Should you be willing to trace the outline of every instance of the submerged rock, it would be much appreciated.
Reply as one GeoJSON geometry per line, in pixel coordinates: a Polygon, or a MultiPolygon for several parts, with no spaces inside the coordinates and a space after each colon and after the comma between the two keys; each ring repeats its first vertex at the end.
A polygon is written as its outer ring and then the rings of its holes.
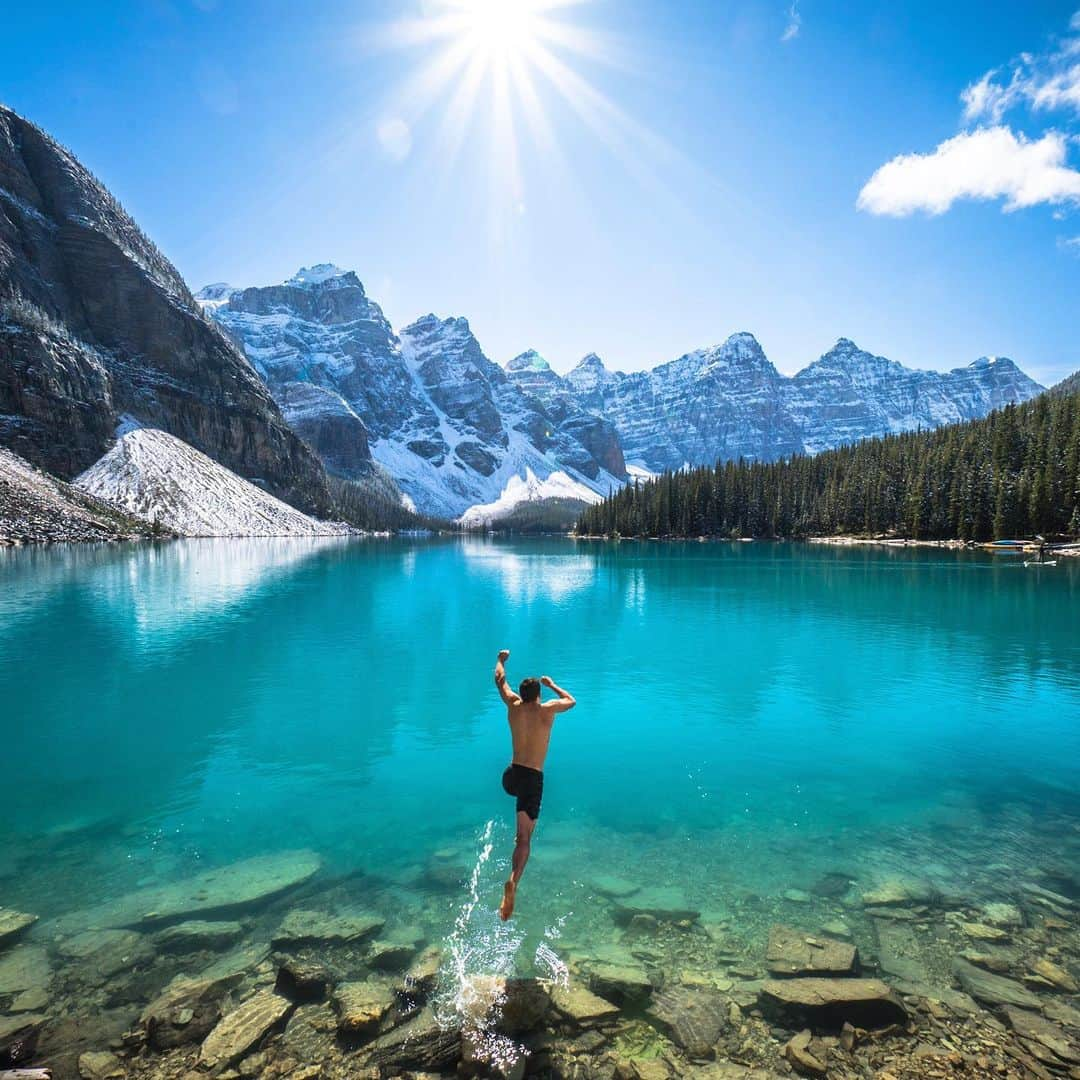
{"type": "Polygon", "coordinates": [[[0,907],[0,948],[12,942],[38,920],[38,916],[19,912],[14,910],[0,907]]]}
{"type": "Polygon", "coordinates": [[[81,1054],[78,1059],[78,1066],[79,1076],[84,1080],[117,1080],[126,1076],[126,1071],[123,1064],[115,1054],[105,1051],[92,1051],[81,1054]]]}
{"type": "Polygon", "coordinates": [[[369,966],[377,970],[388,971],[398,971],[404,969],[411,961],[423,939],[423,935],[417,930],[398,930],[383,938],[376,939],[369,944],[366,959],[369,966]]]}
{"type": "Polygon", "coordinates": [[[952,973],[962,987],[971,997],[984,1004],[999,1006],[1010,1005],[1037,1010],[1041,1007],[1038,997],[1019,983],[975,966],[960,958],[954,958],[952,965],[952,973]]]}
{"type": "Polygon", "coordinates": [[[14,1017],[0,1017],[0,1068],[29,1060],[34,1054],[38,1036],[46,1021],[46,1016],[39,1014],[25,1014],[14,1017]]]}
{"type": "Polygon", "coordinates": [[[644,1002],[653,992],[653,985],[644,967],[627,964],[601,963],[592,966],[589,973],[590,989],[601,997],[620,1005],[644,1002]]]}
{"type": "Polygon", "coordinates": [[[322,1000],[334,981],[333,974],[326,966],[316,961],[286,956],[281,962],[275,983],[275,991],[295,1002],[310,1002],[322,1000]]]}
{"type": "Polygon", "coordinates": [[[855,975],[858,967],[858,952],[854,945],[829,939],[819,939],[787,926],[775,925],[770,931],[766,955],[767,966],[771,974],[783,976],[814,975],[833,975],[838,976],[855,975]]]}
{"type": "Polygon", "coordinates": [[[153,1002],[146,1006],[139,1019],[148,1043],[153,1049],[162,1050],[200,1041],[214,1028],[221,1016],[223,999],[228,990],[239,979],[195,979],[179,976],[170,983],[153,1002]]]}
{"type": "Polygon", "coordinates": [[[358,943],[376,933],[383,927],[385,920],[369,913],[340,916],[317,911],[297,909],[289,912],[272,938],[274,948],[296,948],[308,945],[345,945],[358,943]]]}
{"type": "Polygon", "coordinates": [[[322,859],[313,851],[299,850],[249,858],[172,884],[140,890],[88,911],[74,913],[56,921],[59,931],[77,932],[88,926],[113,929],[179,922],[190,918],[227,915],[262,905],[271,899],[309,880],[320,868],[322,859]]]}
{"type": "Polygon", "coordinates": [[[654,995],[645,1015],[670,1036],[673,1042],[685,1051],[690,1058],[700,1060],[710,1057],[727,1024],[727,1004],[719,995],[684,987],[668,987],[654,995]]]}
{"type": "Polygon", "coordinates": [[[243,934],[243,926],[237,921],[217,921],[189,920],[167,928],[156,937],[156,945],[161,952],[184,954],[206,950],[216,951],[234,944],[243,934]]]}
{"type": "Polygon", "coordinates": [[[816,1042],[811,1031],[806,1029],[792,1037],[784,1047],[784,1054],[796,1071],[804,1075],[818,1075],[823,1076],[827,1074],[826,1054],[813,1052],[819,1048],[813,1044],[816,1042]]]}
{"type": "Polygon", "coordinates": [[[631,896],[622,898],[616,902],[612,915],[619,924],[630,924],[636,916],[647,916],[659,922],[679,923],[697,921],[701,912],[689,906],[682,891],[672,886],[640,889],[631,896]]]}
{"type": "Polygon", "coordinates": [[[461,1035],[456,1029],[441,1027],[431,1010],[424,1008],[414,1018],[381,1036],[367,1047],[366,1060],[370,1065],[385,1068],[419,1069],[436,1071],[450,1069],[461,1056],[461,1035]]]}
{"type": "Polygon", "coordinates": [[[1060,966],[1045,958],[1040,958],[1031,964],[1032,972],[1054,988],[1067,993],[1076,993],[1080,988],[1076,979],[1060,966]]]}
{"type": "Polygon", "coordinates": [[[332,1002],[338,1017],[338,1032],[344,1038],[351,1040],[373,1038],[378,1032],[383,1021],[393,1009],[395,1002],[393,987],[386,982],[371,980],[360,982],[350,982],[339,985],[333,993],[332,1002]]]}
{"type": "Polygon", "coordinates": [[[153,959],[154,953],[142,934],[127,930],[87,930],[60,943],[57,948],[59,955],[66,960],[77,965],[81,975],[98,986],[122,971],[128,971],[153,959]]]}
{"type": "Polygon", "coordinates": [[[270,990],[262,990],[223,1017],[206,1038],[199,1055],[199,1064],[211,1070],[220,1069],[238,1060],[257,1046],[270,1030],[286,1019],[293,1007],[291,1002],[270,990]]]}
{"type": "Polygon", "coordinates": [[[47,990],[52,974],[47,952],[43,947],[29,944],[20,944],[0,955],[0,996],[11,995],[30,990],[47,990]]]}
{"type": "Polygon", "coordinates": [[[1009,929],[1022,927],[1024,922],[1022,913],[1016,905],[1006,902],[990,902],[983,905],[981,909],[981,922],[991,926],[1009,929]]]}
{"type": "Polygon", "coordinates": [[[758,999],[759,1006],[765,1015],[789,1027],[800,1029],[808,1027],[815,1031],[838,1031],[846,1021],[856,1027],[881,1028],[896,1024],[906,1024],[908,1015],[904,1004],[885,983],[877,979],[812,977],[766,981],[761,988],[758,999]]]}
{"type": "Polygon", "coordinates": [[[873,888],[862,894],[862,902],[865,907],[887,907],[931,903],[936,899],[937,891],[930,883],[922,879],[911,877],[892,877],[881,882],[873,888]]]}
{"type": "Polygon", "coordinates": [[[1057,1025],[1037,1014],[1011,1006],[1006,1006],[1001,1010],[1010,1027],[1020,1036],[1033,1041],[1050,1050],[1056,1057],[1069,1064],[1080,1064],[1080,1048],[1075,1040],[1071,1038],[1057,1025]]]}
{"type": "Polygon", "coordinates": [[[620,1008],[584,987],[575,983],[567,987],[554,987],[551,993],[551,1000],[557,1014],[566,1021],[576,1027],[592,1026],[615,1018],[620,1015],[620,1008]]]}

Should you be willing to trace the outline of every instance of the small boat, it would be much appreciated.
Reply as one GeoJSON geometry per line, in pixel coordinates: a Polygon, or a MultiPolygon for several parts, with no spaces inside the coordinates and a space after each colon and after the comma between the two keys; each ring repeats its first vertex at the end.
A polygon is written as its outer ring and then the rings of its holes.
{"type": "Polygon", "coordinates": [[[1043,561],[1033,560],[1024,560],[1024,567],[1052,566],[1055,566],[1057,562],[1056,558],[1055,560],[1047,560],[1043,561]]]}

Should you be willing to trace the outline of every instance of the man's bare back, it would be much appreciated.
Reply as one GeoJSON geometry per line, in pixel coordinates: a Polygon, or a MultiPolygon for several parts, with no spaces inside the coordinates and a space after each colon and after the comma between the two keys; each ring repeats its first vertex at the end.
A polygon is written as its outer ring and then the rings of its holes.
{"type": "Polygon", "coordinates": [[[504,921],[510,918],[513,912],[517,886],[530,853],[531,838],[540,810],[543,788],[543,767],[548,750],[555,716],[572,708],[576,703],[572,695],[559,687],[547,676],[523,680],[517,694],[508,687],[504,666],[510,650],[502,650],[498,655],[494,677],[500,696],[506,705],[513,746],[512,762],[503,775],[503,790],[516,798],[516,841],[510,878],[506,883],[499,912],[504,921]],[[558,695],[556,700],[540,702],[540,686],[546,686],[558,695]]]}

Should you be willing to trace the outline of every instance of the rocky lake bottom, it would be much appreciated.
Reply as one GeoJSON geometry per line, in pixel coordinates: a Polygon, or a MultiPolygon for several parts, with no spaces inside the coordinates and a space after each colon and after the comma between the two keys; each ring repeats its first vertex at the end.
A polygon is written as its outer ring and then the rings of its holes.
{"type": "Polygon", "coordinates": [[[956,794],[929,820],[907,826],[788,836],[660,835],[554,825],[540,831],[519,895],[521,917],[503,925],[494,914],[511,839],[508,826],[493,823],[415,865],[347,868],[306,849],[272,852],[158,881],[127,859],[109,889],[130,877],[132,889],[100,901],[102,871],[132,840],[91,825],[97,857],[87,863],[87,834],[76,828],[38,842],[32,857],[8,851],[0,879],[8,906],[0,915],[0,1066],[48,1065],[56,1077],[104,1078],[478,1076],[767,1078],[792,1075],[848,1077],[1080,1077],[1080,813],[1016,798],[989,811],[956,794]],[[84,882],[86,906],[67,908],[73,882],[84,882]],[[561,914],[546,926],[529,908],[561,914]]]}

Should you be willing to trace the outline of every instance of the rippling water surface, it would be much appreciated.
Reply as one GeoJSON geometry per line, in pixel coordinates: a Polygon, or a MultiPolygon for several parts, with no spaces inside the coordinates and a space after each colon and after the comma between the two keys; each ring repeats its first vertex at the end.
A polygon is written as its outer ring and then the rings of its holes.
{"type": "Polygon", "coordinates": [[[1078,819],[1080,767],[1080,560],[1035,570],[1003,555],[769,544],[609,544],[469,542],[195,541],[158,546],[29,549],[0,552],[0,694],[5,776],[0,844],[0,902],[49,918],[256,853],[311,847],[323,857],[326,875],[357,875],[430,941],[452,942],[465,918],[475,967],[557,968],[561,954],[598,948],[614,929],[594,898],[597,877],[612,874],[645,886],[677,884],[697,910],[724,911],[740,898],[807,889],[828,873],[862,881],[913,865],[944,888],[980,890],[980,871],[997,859],[1023,872],[1053,847],[1053,832],[1078,819]],[[511,846],[512,805],[499,786],[509,749],[504,713],[490,679],[497,649],[511,647],[510,679],[549,673],[581,703],[556,724],[534,854],[520,893],[521,919],[502,937],[493,917],[511,846]]]}

